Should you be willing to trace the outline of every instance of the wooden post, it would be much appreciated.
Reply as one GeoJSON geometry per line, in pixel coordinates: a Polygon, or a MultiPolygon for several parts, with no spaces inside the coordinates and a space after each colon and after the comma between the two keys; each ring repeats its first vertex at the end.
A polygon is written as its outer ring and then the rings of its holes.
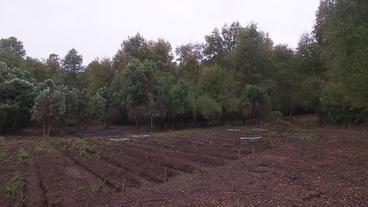
{"type": "Polygon", "coordinates": [[[122,191],[125,192],[126,192],[126,180],[124,178],[122,191]]]}
{"type": "Polygon", "coordinates": [[[169,168],[165,167],[165,180],[167,183],[168,180],[168,176],[169,178],[168,173],[168,169],[169,168]]]}
{"type": "Polygon", "coordinates": [[[199,170],[201,175],[202,175],[202,171],[199,160],[197,160],[197,166],[199,170]]]}

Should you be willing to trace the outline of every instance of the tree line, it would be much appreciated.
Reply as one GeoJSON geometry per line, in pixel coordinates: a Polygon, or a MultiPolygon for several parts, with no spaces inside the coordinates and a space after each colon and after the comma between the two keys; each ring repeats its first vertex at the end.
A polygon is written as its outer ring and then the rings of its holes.
{"type": "Polygon", "coordinates": [[[268,34],[262,31],[254,24],[243,26],[237,22],[215,29],[206,36],[203,44],[186,44],[173,49],[170,43],[162,39],[154,40],[147,40],[139,33],[122,42],[121,47],[112,58],[96,59],[84,67],[82,55],[72,48],[63,59],[56,54],[50,54],[46,60],[40,60],[27,56],[22,42],[14,37],[0,39],[0,132],[11,132],[35,124],[41,126],[45,136],[49,136],[53,126],[75,126],[84,129],[93,124],[103,124],[106,128],[112,124],[131,124],[165,128],[181,126],[197,126],[237,121],[255,120],[297,114],[318,113],[322,122],[341,123],[366,123],[368,119],[368,25],[368,2],[361,0],[322,0],[316,16],[316,22],[312,32],[302,36],[296,49],[292,49],[286,45],[274,45],[268,34]]]}

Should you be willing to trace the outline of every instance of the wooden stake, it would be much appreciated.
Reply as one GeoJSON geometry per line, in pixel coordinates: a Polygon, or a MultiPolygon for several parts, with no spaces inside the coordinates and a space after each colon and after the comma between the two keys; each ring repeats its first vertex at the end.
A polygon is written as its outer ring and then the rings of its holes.
{"type": "Polygon", "coordinates": [[[169,168],[165,167],[165,177],[166,183],[168,180],[168,169],[169,168]]]}
{"type": "Polygon", "coordinates": [[[123,187],[122,191],[125,192],[126,192],[126,180],[124,179],[123,183],[123,187]]]}

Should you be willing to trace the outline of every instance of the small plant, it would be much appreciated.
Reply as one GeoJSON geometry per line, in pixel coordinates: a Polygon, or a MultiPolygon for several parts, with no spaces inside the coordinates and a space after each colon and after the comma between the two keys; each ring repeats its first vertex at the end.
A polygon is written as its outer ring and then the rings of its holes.
{"type": "Polygon", "coordinates": [[[351,153],[355,156],[362,157],[368,157],[368,149],[365,145],[361,145],[361,146],[354,147],[351,152],[353,152],[351,153]]]}
{"type": "Polygon", "coordinates": [[[74,189],[73,192],[101,192],[101,191],[105,184],[105,181],[100,179],[98,179],[98,180],[95,184],[87,185],[80,186],[74,189]]]}
{"type": "Polygon", "coordinates": [[[274,126],[278,124],[282,118],[282,113],[278,111],[272,111],[269,116],[270,121],[271,121],[274,126]]]}
{"type": "Polygon", "coordinates": [[[300,131],[296,133],[295,137],[300,140],[305,141],[311,141],[315,139],[314,135],[312,133],[304,131],[300,131]]]}
{"type": "Polygon", "coordinates": [[[0,152],[0,161],[6,160],[8,157],[7,153],[5,151],[1,151],[3,152],[0,152]]]}
{"type": "Polygon", "coordinates": [[[101,192],[101,191],[105,184],[105,181],[100,179],[99,178],[98,182],[94,183],[96,184],[90,185],[90,191],[93,192],[101,192]]]}
{"type": "Polygon", "coordinates": [[[24,190],[26,181],[24,176],[19,173],[18,172],[15,176],[6,183],[5,188],[6,193],[13,199],[15,200],[22,201],[24,200],[24,190]]]}
{"type": "Polygon", "coordinates": [[[80,138],[76,139],[72,144],[72,148],[79,151],[79,153],[81,156],[86,155],[88,154],[87,149],[88,151],[88,145],[86,141],[80,138]]]}
{"type": "Polygon", "coordinates": [[[84,186],[79,186],[74,189],[73,188],[73,193],[80,192],[87,192],[89,188],[89,186],[87,185],[82,185],[84,186]]]}
{"type": "Polygon", "coordinates": [[[38,144],[35,150],[36,152],[41,153],[45,153],[54,154],[58,152],[48,143],[45,142],[43,143],[38,144]]]}
{"type": "Polygon", "coordinates": [[[18,161],[20,164],[24,164],[29,157],[29,153],[23,148],[22,148],[18,151],[17,155],[18,161]]]}

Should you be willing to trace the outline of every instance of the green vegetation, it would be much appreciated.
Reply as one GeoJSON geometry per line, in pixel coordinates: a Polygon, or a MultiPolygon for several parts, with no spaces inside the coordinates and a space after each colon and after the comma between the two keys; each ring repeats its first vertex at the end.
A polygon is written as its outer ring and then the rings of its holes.
{"type": "Polygon", "coordinates": [[[99,178],[97,182],[93,184],[80,186],[76,188],[76,189],[72,191],[75,192],[93,192],[91,193],[101,192],[101,191],[105,185],[105,181],[100,179],[99,178]]]}
{"type": "Polygon", "coordinates": [[[312,133],[305,131],[300,131],[296,133],[295,134],[294,136],[298,139],[304,141],[312,141],[316,138],[315,137],[312,133]]]}
{"type": "Polygon", "coordinates": [[[272,111],[269,116],[270,121],[275,125],[282,119],[282,113],[278,111],[272,111]]]}
{"type": "Polygon", "coordinates": [[[25,164],[25,163],[29,157],[29,154],[23,147],[19,149],[17,153],[17,160],[19,164],[25,164]]]}
{"type": "Polygon", "coordinates": [[[5,185],[5,191],[12,199],[23,202],[25,198],[24,191],[25,186],[26,184],[26,180],[25,176],[20,174],[21,173],[17,173],[14,177],[9,180],[5,185]]]}
{"type": "Polygon", "coordinates": [[[41,142],[43,143],[40,143],[36,146],[35,151],[35,152],[40,153],[54,154],[58,152],[55,149],[50,143],[46,142],[41,142]]]}
{"type": "Polygon", "coordinates": [[[0,161],[6,160],[8,157],[8,156],[7,152],[3,151],[1,151],[0,154],[0,161]]]}
{"type": "Polygon", "coordinates": [[[73,140],[71,144],[71,149],[73,150],[77,150],[81,156],[89,155],[88,154],[88,145],[87,141],[84,140],[80,138],[73,140]]]}
{"type": "Polygon", "coordinates": [[[96,183],[89,186],[90,191],[93,192],[100,192],[104,186],[105,185],[105,181],[104,181],[100,179],[96,182],[96,183]]]}
{"type": "Polygon", "coordinates": [[[269,118],[273,121],[280,119],[280,114],[272,111],[278,111],[284,116],[297,114],[318,113],[322,122],[339,123],[368,123],[368,49],[367,2],[359,0],[322,0],[316,18],[316,23],[312,32],[301,37],[298,46],[295,50],[285,45],[274,45],[267,33],[262,31],[254,24],[243,26],[236,22],[213,30],[210,34],[206,35],[204,44],[186,44],[175,48],[176,61],[170,43],[161,39],[151,41],[138,34],[123,41],[121,47],[112,59],[96,59],[86,66],[83,65],[83,56],[72,48],[62,60],[57,54],[50,54],[47,60],[41,61],[30,57],[26,57],[22,42],[13,37],[0,39],[0,132],[10,132],[35,124],[43,127],[44,136],[50,136],[54,127],[65,126],[76,126],[83,130],[94,124],[104,124],[106,129],[111,124],[135,124],[137,128],[141,125],[148,125],[152,128],[164,128],[180,126],[199,126],[252,119],[260,119],[269,118]]]}

